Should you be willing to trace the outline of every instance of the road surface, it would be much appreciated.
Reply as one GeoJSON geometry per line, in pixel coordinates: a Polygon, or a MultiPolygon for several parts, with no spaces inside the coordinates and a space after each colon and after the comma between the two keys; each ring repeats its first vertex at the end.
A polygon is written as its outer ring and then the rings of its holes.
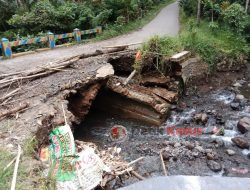
{"type": "Polygon", "coordinates": [[[48,63],[56,60],[65,58],[85,53],[90,53],[95,51],[96,49],[100,49],[104,46],[109,46],[126,44],[146,41],[148,39],[155,35],[163,36],[164,35],[174,36],[178,34],[179,28],[179,7],[177,2],[175,2],[162,9],[158,15],[149,23],[141,29],[134,32],[104,41],[86,44],[81,44],[68,47],[64,47],[37,53],[22,56],[7,60],[0,61],[0,74],[7,73],[22,71],[48,63]]]}

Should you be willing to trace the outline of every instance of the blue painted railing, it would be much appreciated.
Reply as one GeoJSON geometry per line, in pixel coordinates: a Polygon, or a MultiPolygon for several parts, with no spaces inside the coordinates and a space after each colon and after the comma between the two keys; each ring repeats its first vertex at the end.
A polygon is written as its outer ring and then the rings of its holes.
{"type": "MultiPolygon", "coordinates": [[[[44,37],[37,37],[29,39],[25,39],[13,41],[10,42],[8,39],[4,38],[1,39],[0,48],[2,50],[3,58],[11,58],[13,53],[11,48],[13,47],[30,44],[37,44],[42,42],[45,43],[47,42],[50,49],[51,48],[52,49],[56,47],[56,45],[55,41],[60,39],[71,38],[75,38],[76,43],[80,43],[82,34],[83,35],[92,34],[100,34],[102,31],[102,27],[96,27],[95,29],[85,30],[82,31],[76,28],[72,33],[57,34],[57,35],[54,34],[50,32],[44,37]]],[[[0,59],[1,61],[1,56],[0,59]]]]}

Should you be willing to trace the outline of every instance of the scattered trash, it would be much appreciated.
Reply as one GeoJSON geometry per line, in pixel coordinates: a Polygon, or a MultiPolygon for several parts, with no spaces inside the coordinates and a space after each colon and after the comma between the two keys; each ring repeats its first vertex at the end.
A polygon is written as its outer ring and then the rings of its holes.
{"type": "MultiPolygon", "coordinates": [[[[80,189],[85,190],[89,190],[94,188],[100,184],[103,187],[110,181],[124,174],[130,174],[129,172],[138,178],[142,179],[144,178],[134,171],[131,165],[143,159],[142,157],[129,163],[123,160],[120,156],[121,148],[113,147],[110,148],[106,151],[99,152],[95,144],[80,141],[76,141],[76,144],[70,127],[67,123],[64,109],[62,105],[65,121],[65,125],[57,128],[53,129],[49,136],[50,142],[51,142],[50,146],[41,148],[39,156],[41,161],[49,163],[49,170],[47,175],[56,179],[57,189],[60,190],[76,190],[80,189]]],[[[126,129],[122,126],[114,126],[110,131],[110,136],[114,141],[119,142],[126,140],[128,134],[126,129]]]]}
{"type": "Polygon", "coordinates": [[[48,161],[50,156],[50,152],[48,147],[44,147],[46,148],[41,148],[39,155],[40,160],[43,162],[47,162],[48,161]]]}
{"type": "Polygon", "coordinates": [[[74,139],[72,132],[69,125],[65,125],[55,129],[51,132],[50,136],[52,155],[51,155],[53,159],[58,158],[62,158],[68,156],[73,156],[76,154],[76,150],[75,146],[74,139]]]}
{"type": "Polygon", "coordinates": [[[78,157],[76,166],[78,174],[78,178],[80,183],[81,188],[88,190],[92,189],[97,186],[101,182],[103,173],[103,171],[109,172],[111,171],[103,162],[98,155],[94,153],[94,149],[89,147],[85,147],[87,148],[83,151],[79,153],[79,159],[78,157]]]}
{"type": "Polygon", "coordinates": [[[231,171],[237,173],[242,174],[246,174],[250,171],[248,169],[244,168],[232,168],[231,171]]]}
{"type": "Polygon", "coordinates": [[[98,185],[102,180],[103,171],[110,172],[110,170],[103,162],[97,154],[95,154],[95,150],[92,148],[87,146],[81,147],[83,148],[81,152],[77,154],[73,135],[69,125],[66,124],[55,129],[51,132],[50,137],[51,144],[49,148],[42,148],[40,152],[40,160],[45,161],[50,160],[50,165],[49,176],[53,176],[57,181],[57,189],[64,190],[75,190],[79,189],[88,190],[92,189],[98,185]]]}
{"type": "Polygon", "coordinates": [[[221,128],[217,128],[216,125],[213,129],[213,133],[217,136],[223,136],[225,133],[224,127],[221,128]]]}

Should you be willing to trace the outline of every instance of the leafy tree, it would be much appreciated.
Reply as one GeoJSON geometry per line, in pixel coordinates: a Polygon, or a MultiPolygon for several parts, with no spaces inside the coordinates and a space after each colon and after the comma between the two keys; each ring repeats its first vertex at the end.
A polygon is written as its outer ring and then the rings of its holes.
{"type": "Polygon", "coordinates": [[[246,21],[246,14],[243,7],[239,4],[238,3],[234,3],[228,7],[224,12],[223,14],[224,22],[230,27],[234,30],[239,33],[243,31],[245,27],[246,21]]]}

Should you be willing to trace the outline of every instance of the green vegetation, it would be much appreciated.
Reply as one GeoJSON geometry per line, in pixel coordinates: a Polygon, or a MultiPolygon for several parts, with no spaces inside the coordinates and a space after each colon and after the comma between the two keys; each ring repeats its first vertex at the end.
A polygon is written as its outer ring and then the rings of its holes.
{"type": "MultiPolygon", "coordinates": [[[[68,32],[72,32],[74,28],[79,28],[82,30],[96,27],[96,26],[101,25],[104,29],[101,35],[93,36],[95,35],[84,36],[82,42],[89,41],[89,37],[94,41],[103,40],[133,31],[145,25],[157,15],[163,7],[174,1],[172,0],[126,0],[122,1],[112,0],[94,1],[90,0],[74,1],[59,0],[61,1],[43,0],[40,1],[32,0],[30,1],[19,1],[19,5],[17,1],[0,1],[0,38],[4,37],[9,39],[11,41],[19,39],[30,38],[37,36],[45,36],[48,31],[58,34],[68,32]]],[[[40,43],[22,46],[12,47],[13,52],[20,52],[33,50],[46,47],[48,44],[40,43]]],[[[69,39],[56,40],[56,44],[59,45],[65,43],[65,42],[74,44],[75,43],[74,39],[68,38],[69,39]]]]}
{"type": "Polygon", "coordinates": [[[8,1],[0,1],[0,36],[8,37],[10,40],[30,35],[36,35],[50,31],[56,33],[72,32],[74,28],[86,29],[93,28],[100,25],[109,31],[111,37],[112,36],[116,35],[122,31],[125,32],[140,27],[147,21],[154,16],[161,6],[164,5],[171,0],[97,0],[90,0],[70,1],[62,0],[58,1],[50,0],[13,1],[15,0],[8,1]],[[144,18],[142,24],[138,22],[132,24],[132,21],[144,18]]]}
{"type": "MultiPolygon", "coordinates": [[[[36,138],[32,137],[34,138],[28,138],[24,144],[22,151],[23,151],[21,157],[19,164],[18,172],[17,177],[16,189],[21,190],[29,189],[48,190],[52,190],[56,189],[55,186],[55,180],[44,177],[41,176],[45,175],[42,173],[43,171],[39,162],[33,159],[34,153],[37,149],[37,142],[36,138]]],[[[0,189],[10,189],[14,168],[15,162],[10,166],[6,169],[5,168],[16,156],[16,154],[14,154],[5,149],[0,148],[0,189]]]]}
{"type": "Polygon", "coordinates": [[[181,31],[178,37],[174,38],[168,37],[154,37],[142,47],[143,56],[145,57],[153,52],[167,56],[169,56],[183,49],[188,50],[202,58],[202,60],[208,64],[211,72],[215,68],[218,63],[225,62],[229,65],[234,65],[243,63],[244,59],[248,58],[250,54],[249,40],[250,28],[250,16],[245,11],[242,5],[235,2],[221,1],[208,1],[206,0],[202,1],[201,21],[196,19],[197,7],[197,1],[193,0],[189,1],[185,0],[180,1],[182,8],[180,15],[181,25],[181,31]],[[211,15],[211,11],[215,12],[211,15]]]}
{"type": "Polygon", "coordinates": [[[191,3],[193,8],[191,12],[184,4],[185,0],[182,0],[181,3],[183,10],[181,18],[181,22],[183,27],[181,32],[180,39],[185,49],[187,49],[199,55],[205,62],[209,64],[210,68],[214,68],[217,64],[223,61],[234,64],[241,64],[250,54],[248,26],[247,19],[249,20],[249,16],[245,11],[243,6],[236,1],[207,0],[201,1],[201,10],[202,10],[200,15],[196,15],[197,11],[195,11],[197,8],[197,1],[191,0],[189,6],[191,3]],[[201,17],[201,22],[198,18],[198,23],[194,16],[201,17]]]}
{"type": "Polygon", "coordinates": [[[159,13],[162,8],[171,3],[175,1],[173,0],[161,0],[163,1],[159,1],[159,3],[152,6],[150,10],[150,11],[143,13],[145,14],[141,17],[137,17],[139,18],[134,20],[127,22],[129,23],[121,24],[117,23],[108,25],[105,29],[102,34],[97,36],[94,40],[102,40],[106,39],[120,35],[125,34],[132,31],[140,28],[147,24],[149,22],[159,13]]]}

